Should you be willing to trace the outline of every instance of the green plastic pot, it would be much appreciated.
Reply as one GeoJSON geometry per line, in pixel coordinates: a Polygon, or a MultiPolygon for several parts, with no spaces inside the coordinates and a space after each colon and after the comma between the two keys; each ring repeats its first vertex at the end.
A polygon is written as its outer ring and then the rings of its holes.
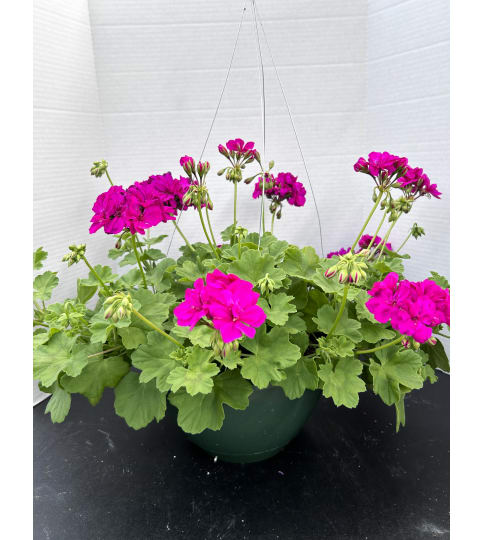
{"type": "Polygon", "coordinates": [[[191,441],[211,455],[228,462],[245,463],[261,461],[269,458],[281,451],[299,432],[311,414],[321,394],[321,390],[311,391],[307,389],[301,398],[291,400],[287,398],[280,387],[270,386],[263,390],[255,389],[250,397],[250,403],[246,410],[236,410],[224,405],[225,419],[220,430],[214,431],[207,429],[199,434],[186,434],[191,441]]]}

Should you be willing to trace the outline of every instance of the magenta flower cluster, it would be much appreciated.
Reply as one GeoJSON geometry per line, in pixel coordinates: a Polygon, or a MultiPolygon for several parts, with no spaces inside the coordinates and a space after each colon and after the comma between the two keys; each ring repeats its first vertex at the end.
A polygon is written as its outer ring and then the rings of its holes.
{"type": "Polygon", "coordinates": [[[440,198],[441,192],[438,191],[437,184],[431,184],[428,176],[424,173],[422,168],[417,167],[413,168],[409,166],[407,158],[393,155],[387,152],[371,152],[368,156],[368,161],[361,156],[354,165],[354,171],[371,175],[379,185],[389,183],[394,184],[402,189],[407,197],[414,199],[427,195],[440,198]]]}
{"type": "MultiPolygon", "coordinates": [[[[357,253],[364,249],[368,248],[373,237],[367,234],[361,237],[358,243],[360,249],[354,252],[357,253]]],[[[331,258],[334,256],[339,256],[347,254],[351,248],[341,248],[340,250],[331,252],[327,254],[326,258],[331,258]]],[[[376,236],[372,243],[372,247],[375,248],[382,243],[382,237],[376,236]]],[[[385,245],[385,248],[390,251],[393,251],[391,243],[387,242],[385,245]]]]}
{"type": "Polygon", "coordinates": [[[256,329],[263,324],[266,319],[266,315],[261,307],[256,304],[260,295],[253,290],[253,284],[240,278],[233,274],[225,274],[216,268],[213,272],[207,274],[205,283],[202,278],[195,280],[193,289],[187,289],[185,293],[185,300],[174,309],[174,313],[180,326],[188,326],[191,330],[203,317],[210,321],[213,327],[218,330],[224,343],[228,343],[238,339],[245,335],[252,339],[255,335],[256,329]]]}
{"type": "Polygon", "coordinates": [[[399,281],[399,275],[393,272],[387,275],[382,282],[376,282],[368,293],[371,297],[366,303],[366,307],[374,316],[377,321],[381,323],[391,322],[391,326],[402,334],[411,337],[419,343],[424,343],[431,338],[434,327],[444,323],[450,326],[450,289],[443,289],[431,280],[425,280],[421,282],[411,282],[407,280],[399,281]]]}
{"type": "Polygon", "coordinates": [[[172,177],[171,172],[161,175],[154,175],[142,182],[136,182],[125,190],[120,186],[113,186],[107,191],[98,196],[93,206],[94,215],[91,220],[92,224],[89,230],[91,234],[103,227],[106,234],[116,234],[128,228],[132,234],[138,233],[144,234],[146,229],[170,220],[175,220],[178,210],[186,209],[187,205],[183,204],[183,196],[188,191],[191,181],[183,177],[176,179],[172,177]]]}
{"type": "Polygon", "coordinates": [[[254,200],[262,195],[263,183],[263,178],[265,182],[265,196],[278,204],[286,200],[290,205],[301,207],[306,203],[306,191],[302,183],[297,180],[297,177],[288,172],[285,173],[281,172],[275,177],[271,174],[259,177],[254,189],[253,196],[254,200]]]}
{"type": "Polygon", "coordinates": [[[245,143],[243,139],[238,138],[227,141],[226,145],[218,145],[218,151],[226,157],[230,157],[235,160],[238,161],[250,159],[255,159],[260,156],[257,151],[254,147],[254,142],[250,141],[245,143]]]}

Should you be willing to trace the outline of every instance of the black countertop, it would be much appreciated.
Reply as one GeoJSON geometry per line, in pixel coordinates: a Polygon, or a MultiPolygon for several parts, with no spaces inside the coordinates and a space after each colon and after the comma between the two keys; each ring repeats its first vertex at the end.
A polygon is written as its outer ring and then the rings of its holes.
{"type": "Polygon", "coordinates": [[[44,415],[46,401],[34,408],[34,539],[61,540],[239,539],[270,540],[352,539],[401,540],[449,537],[449,377],[440,373],[438,382],[408,396],[406,406],[407,426],[396,435],[394,431],[394,410],[369,393],[363,393],[358,409],[335,408],[331,400],[322,399],[300,435],[280,454],[264,462],[244,465],[216,462],[187,440],[171,418],[136,432],[130,429],[113,411],[113,392],[106,392],[98,406],[93,409],[83,397],[73,396],[71,412],[64,424],[51,424],[49,415],[44,415]]]}

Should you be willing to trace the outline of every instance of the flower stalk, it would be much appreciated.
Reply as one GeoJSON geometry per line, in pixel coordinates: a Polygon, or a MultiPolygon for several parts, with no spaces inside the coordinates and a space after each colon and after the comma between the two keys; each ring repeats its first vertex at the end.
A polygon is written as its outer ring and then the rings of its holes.
{"type": "Polygon", "coordinates": [[[404,339],[404,338],[403,334],[396,339],[390,342],[380,346],[369,349],[361,350],[355,350],[354,353],[358,355],[361,354],[366,354],[378,351],[399,343],[404,339]]]}
{"type": "Polygon", "coordinates": [[[161,329],[140,313],[134,309],[132,309],[132,313],[141,320],[147,325],[160,334],[178,346],[182,348],[183,346],[181,343],[161,329]]]}
{"type": "Polygon", "coordinates": [[[339,311],[335,320],[327,335],[327,338],[331,337],[331,336],[336,329],[340,321],[344,311],[346,304],[349,287],[349,283],[346,283],[344,287],[343,296],[339,311]]]}
{"type": "Polygon", "coordinates": [[[108,288],[106,285],[95,270],[90,264],[86,258],[85,255],[80,255],[82,259],[85,263],[94,276],[100,284],[103,289],[108,290],[108,288]]]}
{"type": "Polygon", "coordinates": [[[132,245],[133,249],[140,271],[142,278],[143,284],[146,289],[148,288],[146,279],[144,271],[142,265],[137,247],[136,236],[134,233],[131,238],[132,238],[132,245]]]}
{"type": "Polygon", "coordinates": [[[351,248],[352,253],[361,237],[372,217],[380,202],[384,192],[381,189],[377,198],[368,216],[365,221],[363,226],[356,239],[351,248]]]}
{"type": "Polygon", "coordinates": [[[187,247],[193,252],[195,252],[194,248],[192,246],[185,235],[183,233],[180,228],[177,224],[176,221],[172,221],[173,225],[184,241],[187,247]]]}
{"type": "Polygon", "coordinates": [[[203,217],[201,207],[201,206],[198,202],[197,206],[198,212],[203,230],[208,243],[216,258],[220,259],[219,254],[218,254],[209,237],[203,217]]]}

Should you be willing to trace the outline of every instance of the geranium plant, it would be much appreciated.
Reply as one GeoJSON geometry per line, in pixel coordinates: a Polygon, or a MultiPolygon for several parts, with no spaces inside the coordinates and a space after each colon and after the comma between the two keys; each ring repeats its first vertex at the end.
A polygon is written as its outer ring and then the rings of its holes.
{"type": "MultiPolygon", "coordinates": [[[[88,274],[77,282],[76,297],[48,304],[59,278],[49,270],[34,277],[34,374],[42,391],[52,394],[46,409],[54,423],[63,421],[69,411],[72,393],[80,393],[96,406],[106,387],[115,389],[115,411],[135,430],[164,417],[167,399],[178,410],[178,425],[189,434],[222,428],[226,408],[246,409],[253,389],[279,385],[290,400],[300,398],[306,390],[318,389],[337,406],[357,407],[360,392],[372,391],[386,404],[395,407],[397,429],[405,423],[404,395],[438,379],[434,369],[450,369],[440,337],[445,336],[450,323],[448,280],[434,272],[423,282],[412,282],[404,278],[403,260],[410,257],[400,251],[412,236],[415,240],[425,233],[416,223],[398,250],[389,241],[393,228],[420,198],[440,197],[440,193],[421,168],[412,168],[405,158],[374,152],[356,162],[354,169],[374,180],[373,207],[352,245],[323,257],[312,248],[296,246],[274,236],[275,219],[281,219],[283,203],[301,208],[307,199],[303,184],[291,172],[274,172],[274,162],[265,167],[253,143],[235,139],[217,147],[229,164],[218,173],[234,185],[233,221],[217,238],[211,225],[214,205],[205,182],[211,166],[186,155],[179,160],[184,174],[176,179],[169,173],[154,176],[125,188],[113,184],[105,161],[95,162],[90,172],[97,177],[106,177],[112,186],[94,202],[90,234],[103,232],[115,237],[108,256],[117,261],[120,271],[90,262],[84,244],[70,246],[64,260],[68,265],[85,263],[88,274]],[[237,220],[238,186],[255,181],[251,198],[263,198],[262,234],[245,230],[237,220]],[[170,221],[185,241],[178,259],[168,258],[159,247],[167,235],[151,235],[153,227],[170,221]],[[204,238],[188,239],[179,228],[178,217],[183,212],[197,212],[204,238]],[[270,223],[265,223],[264,199],[269,200],[270,223]],[[373,235],[366,234],[374,221],[373,235]]],[[[34,270],[40,270],[47,254],[40,247],[34,254],[34,270]]]]}

